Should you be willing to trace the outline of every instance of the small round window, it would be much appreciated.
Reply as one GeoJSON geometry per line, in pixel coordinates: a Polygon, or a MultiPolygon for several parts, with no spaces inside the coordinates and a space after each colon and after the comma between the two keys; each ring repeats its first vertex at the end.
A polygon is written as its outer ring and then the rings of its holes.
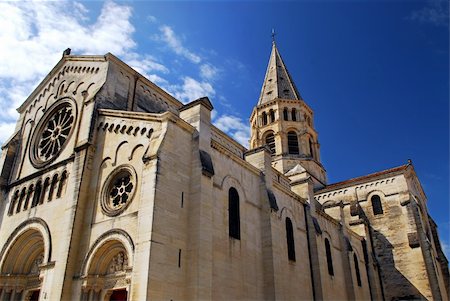
{"type": "Polygon", "coordinates": [[[69,137],[72,132],[76,117],[76,111],[71,99],[64,99],[58,102],[45,113],[36,129],[31,146],[31,161],[35,167],[39,168],[53,161],[61,152],[67,143],[69,137]]]}
{"type": "Polygon", "coordinates": [[[136,190],[136,174],[133,168],[127,165],[122,165],[117,168],[110,174],[105,182],[102,193],[102,201],[101,203],[103,212],[110,216],[116,216],[125,210],[132,200],[133,197],[136,190]]]}

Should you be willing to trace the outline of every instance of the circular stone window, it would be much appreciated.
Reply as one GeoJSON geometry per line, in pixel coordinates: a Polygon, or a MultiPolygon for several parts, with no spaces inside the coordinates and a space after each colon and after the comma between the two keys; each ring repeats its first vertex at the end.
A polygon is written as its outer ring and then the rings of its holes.
{"type": "Polygon", "coordinates": [[[107,178],[103,187],[101,201],[102,210],[109,216],[116,216],[125,210],[131,202],[135,192],[137,183],[136,171],[130,165],[122,165],[115,169],[107,178]]]}
{"type": "Polygon", "coordinates": [[[73,129],[76,116],[76,112],[75,107],[72,101],[68,99],[65,99],[58,102],[45,113],[38,125],[34,134],[31,146],[31,161],[34,166],[39,168],[55,160],[64,148],[73,129]]]}

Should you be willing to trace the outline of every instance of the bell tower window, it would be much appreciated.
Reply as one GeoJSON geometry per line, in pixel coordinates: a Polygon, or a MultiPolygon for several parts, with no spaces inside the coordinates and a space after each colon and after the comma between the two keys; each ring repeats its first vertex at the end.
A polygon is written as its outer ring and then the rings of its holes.
{"type": "Polygon", "coordinates": [[[275,122],[275,113],[272,109],[269,111],[270,121],[271,123],[275,122]]]}
{"type": "Polygon", "coordinates": [[[299,149],[298,140],[296,132],[292,131],[291,131],[287,133],[288,143],[288,148],[289,154],[299,155],[299,149]]]}
{"type": "Polygon", "coordinates": [[[286,108],[284,108],[283,113],[283,119],[286,121],[288,121],[288,109],[286,108]]]}
{"type": "Polygon", "coordinates": [[[309,139],[309,147],[310,155],[313,159],[314,157],[314,152],[313,141],[310,137],[309,139]]]}
{"type": "Polygon", "coordinates": [[[262,123],[263,125],[267,125],[268,121],[266,112],[263,112],[262,115],[262,123]]]}
{"type": "Polygon", "coordinates": [[[294,107],[291,112],[292,118],[291,117],[292,121],[296,121],[297,119],[296,114],[296,110],[294,107]]]}
{"type": "Polygon", "coordinates": [[[270,150],[272,155],[276,154],[275,153],[275,138],[273,132],[271,132],[266,136],[265,141],[266,145],[268,146],[270,150]]]}

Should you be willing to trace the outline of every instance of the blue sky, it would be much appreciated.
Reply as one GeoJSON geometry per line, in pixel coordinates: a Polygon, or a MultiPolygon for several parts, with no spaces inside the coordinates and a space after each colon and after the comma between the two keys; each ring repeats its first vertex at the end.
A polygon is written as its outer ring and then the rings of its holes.
{"type": "Polygon", "coordinates": [[[449,56],[448,3],[443,1],[336,1],[331,1],[247,2],[232,1],[222,2],[163,1],[113,2],[0,2],[0,102],[3,109],[0,113],[0,141],[5,141],[13,131],[17,115],[15,110],[60,59],[63,50],[70,46],[73,54],[98,54],[113,53],[182,101],[187,102],[201,96],[209,96],[215,107],[213,119],[216,125],[245,145],[249,135],[248,118],[258,98],[271,50],[271,30],[275,28],[278,48],[302,96],[315,112],[315,126],[319,133],[322,160],[331,183],[404,164],[411,158],[428,197],[429,211],[438,224],[442,240],[449,254],[449,56]]]}

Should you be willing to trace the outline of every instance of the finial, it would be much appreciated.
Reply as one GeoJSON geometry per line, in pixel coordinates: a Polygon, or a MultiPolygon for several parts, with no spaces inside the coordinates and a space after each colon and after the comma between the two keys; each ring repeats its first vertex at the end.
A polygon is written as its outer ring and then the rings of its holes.
{"type": "Polygon", "coordinates": [[[65,51],[64,49],[63,56],[68,55],[70,55],[71,51],[70,47],[69,49],[68,47],[65,51]]]}
{"type": "Polygon", "coordinates": [[[272,32],[271,37],[272,35],[272,43],[275,44],[275,36],[276,34],[274,28],[272,28],[272,32]]]}
{"type": "Polygon", "coordinates": [[[408,165],[412,165],[412,160],[410,159],[407,160],[408,164],[408,165]]]}

